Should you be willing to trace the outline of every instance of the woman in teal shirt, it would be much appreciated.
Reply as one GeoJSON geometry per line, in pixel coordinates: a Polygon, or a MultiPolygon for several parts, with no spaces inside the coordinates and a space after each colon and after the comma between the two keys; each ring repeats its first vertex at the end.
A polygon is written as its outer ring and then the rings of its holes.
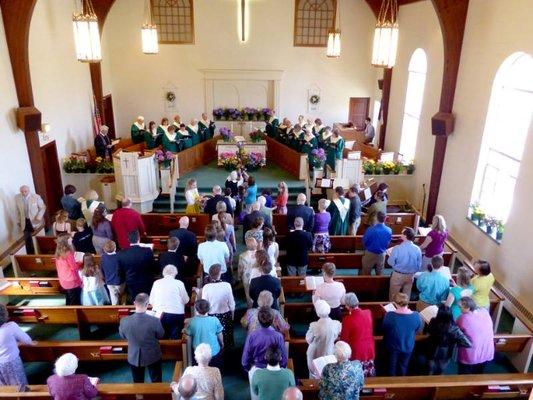
{"type": "Polygon", "coordinates": [[[459,303],[462,297],[471,297],[473,292],[473,287],[470,283],[471,277],[472,275],[469,269],[465,267],[461,267],[458,269],[457,280],[456,285],[450,289],[448,297],[446,301],[446,305],[450,307],[454,321],[458,319],[461,314],[461,311],[459,303]]]}
{"type": "Polygon", "coordinates": [[[247,187],[245,200],[246,210],[248,214],[251,210],[251,205],[256,202],[257,198],[257,186],[255,182],[255,179],[250,175],[248,178],[247,183],[247,187]]]}

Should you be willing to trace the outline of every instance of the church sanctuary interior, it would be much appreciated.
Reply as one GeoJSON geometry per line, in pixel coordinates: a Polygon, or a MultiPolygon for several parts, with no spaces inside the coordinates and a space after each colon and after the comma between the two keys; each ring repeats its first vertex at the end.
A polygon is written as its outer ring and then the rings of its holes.
{"type": "Polygon", "coordinates": [[[366,400],[533,399],[533,254],[527,254],[533,230],[533,102],[533,0],[0,0],[0,297],[0,399],[111,400],[167,399],[244,400],[366,400]]]}

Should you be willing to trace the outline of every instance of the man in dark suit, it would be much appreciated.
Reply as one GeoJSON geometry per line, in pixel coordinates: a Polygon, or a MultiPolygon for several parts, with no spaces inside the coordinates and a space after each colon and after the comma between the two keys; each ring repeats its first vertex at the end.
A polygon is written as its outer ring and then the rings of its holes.
{"type": "Polygon", "coordinates": [[[250,231],[252,223],[255,219],[259,217],[263,218],[264,224],[263,222],[263,227],[267,227],[272,229],[271,218],[267,215],[259,211],[261,206],[259,202],[254,202],[251,207],[251,212],[243,218],[243,244],[244,242],[244,236],[249,229],[250,231]]]}
{"type": "Polygon", "coordinates": [[[128,362],[131,368],[134,383],[144,383],[145,368],[147,367],[150,377],[152,383],[158,382],[162,382],[162,371],[161,360],[162,354],[158,340],[164,337],[164,330],[159,318],[146,314],[150,297],[145,293],[139,293],[135,298],[134,302],[135,308],[135,313],[120,320],[119,329],[120,336],[128,341],[128,362]]]}
{"type": "Polygon", "coordinates": [[[208,214],[212,217],[213,215],[217,213],[216,207],[217,203],[221,201],[226,204],[226,212],[233,215],[233,208],[229,201],[226,197],[222,195],[222,188],[218,185],[213,186],[213,197],[207,200],[204,208],[204,212],[208,214]]]}
{"type": "Polygon", "coordinates": [[[258,307],[257,301],[260,293],[265,290],[271,292],[274,300],[272,308],[279,309],[278,300],[281,293],[281,284],[279,279],[271,275],[272,265],[268,259],[261,264],[260,268],[262,275],[251,280],[249,289],[250,297],[253,301],[253,309],[258,307]]]}
{"type": "Polygon", "coordinates": [[[111,140],[107,135],[109,128],[105,125],[101,125],[99,134],[95,136],[94,141],[96,156],[104,158],[111,156],[113,148],[111,140]]]}
{"type": "Polygon", "coordinates": [[[180,245],[179,239],[175,237],[170,237],[167,241],[167,251],[159,253],[159,266],[161,271],[163,271],[164,267],[168,265],[173,265],[177,268],[178,272],[177,280],[178,279],[182,280],[183,275],[184,271],[184,257],[177,251],[180,245]]]}
{"type": "Polygon", "coordinates": [[[120,271],[122,271],[125,277],[125,283],[128,294],[131,300],[135,299],[136,295],[142,292],[149,293],[151,289],[156,268],[153,253],[150,248],[140,246],[140,235],[138,231],[133,231],[128,234],[128,239],[130,243],[130,247],[119,252],[118,255],[118,263],[120,271]]]}
{"type": "Polygon", "coordinates": [[[314,225],[314,212],[312,208],[306,205],[306,194],[300,193],[297,198],[297,206],[289,208],[287,218],[289,230],[294,230],[294,222],[295,218],[299,217],[303,219],[304,225],[303,229],[308,232],[312,233],[314,225]]]}
{"type": "Polygon", "coordinates": [[[176,253],[184,257],[185,261],[184,268],[178,270],[178,274],[180,281],[182,276],[191,277],[196,273],[199,261],[197,257],[198,244],[196,235],[188,229],[190,221],[188,216],[184,216],[179,219],[179,224],[180,228],[170,231],[169,236],[179,239],[179,245],[176,253]]]}
{"type": "Polygon", "coordinates": [[[294,223],[294,230],[287,235],[286,242],[287,253],[286,255],[287,269],[289,276],[305,276],[309,260],[308,254],[312,247],[313,241],[311,233],[307,232],[303,230],[303,221],[301,217],[296,217],[294,223]]]}

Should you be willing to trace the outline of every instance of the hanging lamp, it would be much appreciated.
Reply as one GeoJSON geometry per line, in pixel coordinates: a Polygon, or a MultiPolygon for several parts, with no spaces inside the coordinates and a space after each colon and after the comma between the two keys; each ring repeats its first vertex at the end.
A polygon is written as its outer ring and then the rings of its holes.
{"type": "Polygon", "coordinates": [[[373,45],[372,60],[372,65],[379,67],[392,68],[395,64],[398,44],[399,28],[397,20],[398,7],[397,0],[382,0],[382,3],[375,30],[373,45]]]}
{"type": "Polygon", "coordinates": [[[141,32],[142,34],[142,52],[145,54],[156,54],[159,52],[157,26],[154,24],[149,0],[145,0],[145,10],[146,22],[143,24],[141,32]]]}
{"type": "Polygon", "coordinates": [[[76,53],[78,61],[92,63],[100,62],[102,58],[101,53],[101,47],[98,20],[93,8],[91,0],[81,0],[82,7],[81,12],[77,12],[73,14],[73,24],[76,53]]]}
{"type": "Polygon", "coordinates": [[[340,15],[338,11],[338,4],[337,2],[336,16],[335,21],[335,25],[334,29],[329,32],[327,46],[326,57],[331,58],[339,58],[341,51],[341,42],[340,19],[340,15]],[[337,18],[339,23],[337,29],[337,18]]]}

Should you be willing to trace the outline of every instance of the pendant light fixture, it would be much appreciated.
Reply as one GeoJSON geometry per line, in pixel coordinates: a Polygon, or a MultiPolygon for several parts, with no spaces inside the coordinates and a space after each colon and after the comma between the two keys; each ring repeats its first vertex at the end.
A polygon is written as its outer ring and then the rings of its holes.
{"type": "Polygon", "coordinates": [[[102,58],[101,53],[101,47],[98,20],[93,8],[91,0],[81,0],[81,11],[73,14],[73,24],[76,53],[78,61],[93,63],[100,62],[102,58]]]}
{"type": "Polygon", "coordinates": [[[395,64],[398,44],[399,28],[397,20],[398,7],[397,0],[382,0],[382,3],[375,30],[373,45],[372,60],[372,65],[379,67],[392,68],[395,64]]]}
{"type": "Polygon", "coordinates": [[[142,52],[145,54],[156,54],[159,52],[158,41],[158,36],[156,24],[153,23],[151,8],[149,0],[145,0],[145,22],[142,27],[141,34],[142,32],[142,52]]]}
{"type": "Polygon", "coordinates": [[[340,16],[338,8],[338,4],[337,2],[336,16],[335,21],[335,25],[334,29],[329,32],[328,37],[326,56],[329,58],[339,58],[341,51],[341,41],[340,20],[340,16]],[[338,19],[338,25],[336,24],[338,19]]]}

